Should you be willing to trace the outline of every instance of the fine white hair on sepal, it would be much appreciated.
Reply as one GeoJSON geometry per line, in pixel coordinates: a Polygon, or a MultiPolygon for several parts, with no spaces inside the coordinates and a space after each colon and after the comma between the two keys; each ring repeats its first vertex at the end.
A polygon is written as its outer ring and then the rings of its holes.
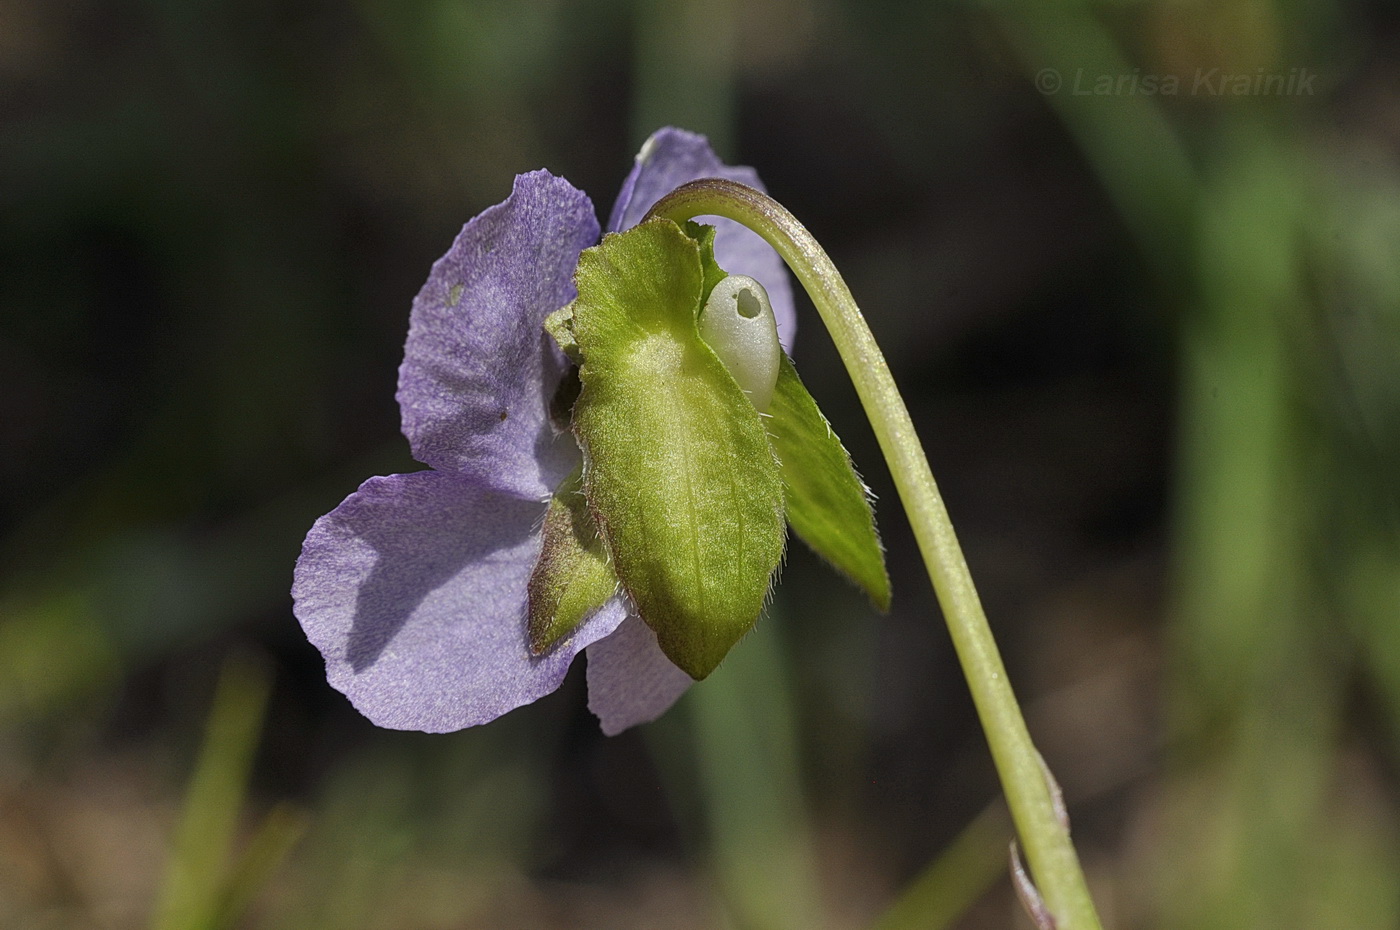
{"type": "Polygon", "coordinates": [[[781,352],[773,311],[766,291],[758,281],[745,275],[729,275],[715,285],[699,317],[700,335],[726,366],[732,376],[760,413],[766,412],[773,395],[778,375],[781,352]]]}

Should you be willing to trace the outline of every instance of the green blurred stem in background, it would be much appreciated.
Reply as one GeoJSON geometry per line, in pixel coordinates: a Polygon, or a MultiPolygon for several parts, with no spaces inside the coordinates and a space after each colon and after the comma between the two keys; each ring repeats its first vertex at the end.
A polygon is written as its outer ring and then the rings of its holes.
{"type": "Polygon", "coordinates": [[[660,126],[679,125],[706,135],[717,154],[726,159],[733,155],[737,97],[735,0],[633,0],[636,32],[634,98],[631,109],[634,150],[660,126]]]}
{"type": "Polygon", "coordinates": [[[202,747],[191,778],[161,892],[152,920],[152,930],[222,930],[234,926],[276,869],[290,853],[308,826],[308,816],[289,805],[279,805],[266,815],[239,857],[234,854],[235,840],[271,686],[269,671],[261,661],[236,652],[226,660],[219,680],[202,747]]]}
{"type": "Polygon", "coordinates": [[[1033,878],[1060,930],[1089,930],[1101,926],[1065,823],[1060,818],[1044,764],[1029,735],[949,517],[906,408],[882,354],[840,274],[822,248],[792,214],[771,198],[743,185],[719,179],[706,179],[681,186],[656,204],[649,215],[679,222],[705,215],[724,216],[750,227],[778,251],[811,297],[844,362],[883,451],[912,526],[976,705],[1033,878]]]}

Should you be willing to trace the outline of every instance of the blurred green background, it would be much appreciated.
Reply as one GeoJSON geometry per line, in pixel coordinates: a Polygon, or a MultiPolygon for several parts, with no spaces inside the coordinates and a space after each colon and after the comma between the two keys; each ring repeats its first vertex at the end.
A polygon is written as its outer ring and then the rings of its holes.
{"type": "Polygon", "coordinates": [[[1025,928],[1005,875],[1007,830],[987,750],[887,474],[831,346],[804,304],[797,363],[876,492],[897,597],[884,617],[795,545],[769,616],[712,678],[657,723],[605,740],[585,708],[580,666],[559,693],[481,729],[441,737],[376,730],[330,688],[290,613],[290,570],[308,526],[370,475],[413,469],[392,399],[412,295],[466,218],[507,195],[514,173],[545,166],[590,192],[603,217],[641,139],[667,122],[706,132],[729,160],[753,165],[841,266],[904,387],[1042,751],[1061,781],[1105,924],[1117,928],[1396,928],[1400,922],[1400,16],[1389,2],[998,2],[434,0],[3,0],[0,14],[0,926],[8,928],[521,928],[1025,928]]]}

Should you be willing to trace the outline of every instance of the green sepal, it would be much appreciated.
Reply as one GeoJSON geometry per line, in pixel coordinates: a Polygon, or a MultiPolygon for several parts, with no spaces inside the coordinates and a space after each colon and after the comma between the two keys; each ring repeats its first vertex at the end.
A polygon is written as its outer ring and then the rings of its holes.
{"type": "Polygon", "coordinates": [[[530,577],[527,588],[528,620],[527,627],[531,652],[536,655],[543,654],[572,632],[616,593],[618,584],[608,560],[607,551],[588,510],[582,489],[581,469],[576,469],[556,490],[547,508],[542,527],[543,544],[540,557],[530,577]]]}
{"type": "Polygon", "coordinates": [[[580,351],[582,389],[574,408],[573,428],[585,456],[584,491],[622,586],[670,660],[695,679],[704,678],[758,619],[785,544],[783,486],[762,420],[714,352],[700,338],[696,321],[705,284],[700,244],[668,220],[652,220],[621,234],[607,235],[599,246],[583,251],[575,277],[579,296],[573,304],[572,334],[580,351]]]}
{"type": "Polygon", "coordinates": [[[686,234],[697,242],[699,247],[702,271],[702,292],[696,313],[697,318],[716,284],[729,275],[718,265],[714,253],[716,227],[696,223],[692,220],[687,220],[683,227],[686,234]]]}
{"type": "Polygon", "coordinates": [[[777,385],[769,409],[768,427],[774,450],[780,460],[788,520],[797,536],[831,565],[861,587],[879,610],[888,610],[891,597],[890,583],[867,489],[855,471],[848,454],[802,382],[785,354],[781,359],[777,385]]]}
{"type": "Polygon", "coordinates": [[[576,364],[580,361],[580,353],[574,337],[572,328],[573,320],[573,304],[571,303],[551,313],[546,317],[543,325],[545,330],[554,340],[564,354],[576,364]]]}

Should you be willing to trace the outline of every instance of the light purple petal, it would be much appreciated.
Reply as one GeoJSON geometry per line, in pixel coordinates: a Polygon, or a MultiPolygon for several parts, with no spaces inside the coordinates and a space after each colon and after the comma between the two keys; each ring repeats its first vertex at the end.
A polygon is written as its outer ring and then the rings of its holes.
{"type": "Polygon", "coordinates": [[[460,472],[487,486],[530,499],[543,500],[576,463],[576,449],[568,434],[556,436],[548,416],[549,404],[564,368],[564,359],[541,328],[545,317],[575,297],[572,276],[581,250],[596,243],[600,231],[588,196],[544,170],[517,176],[510,198],[468,221],[448,252],[435,263],[428,279],[414,301],[397,394],[404,430],[416,459],[439,469],[460,472]]]}
{"type": "MultiPolygon", "coordinates": [[[[701,178],[716,177],[737,181],[766,192],[754,169],[746,166],[726,166],[714,153],[704,136],[670,127],[654,132],[643,146],[613,208],[608,227],[609,231],[621,231],[637,224],[656,201],[683,183],[701,178]]],[[[700,222],[716,226],[716,260],[723,269],[732,274],[745,274],[758,280],[768,292],[776,319],[781,345],[790,352],[796,328],[796,322],[789,274],[784,262],[761,237],[739,224],[720,217],[699,217],[700,222]]]]}
{"type": "Polygon", "coordinates": [[[311,528],[297,564],[293,590],[295,612],[310,640],[325,657],[328,679],[371,721],[385,727],[442,733],[484,723],[557,689],[577,652],[613,631],[626,615],[620,602],[612,601],[545,657],[531,657],[526,642],[526,584],[539,550],[538,524],[543,506],[482,488],[470,478],[443,472],[427,471],[372,479],[311,528]]]}
{"type": "Polygon", "coordinates": [[[611,635],[592,644],[587,650],[588,707],[599,718],[603,734],[613,736],[633,726],[652,721],[668,710],[694,681],[671,662],[659,648],[655,634],[636,616],[630,614],[611,635]]]}

